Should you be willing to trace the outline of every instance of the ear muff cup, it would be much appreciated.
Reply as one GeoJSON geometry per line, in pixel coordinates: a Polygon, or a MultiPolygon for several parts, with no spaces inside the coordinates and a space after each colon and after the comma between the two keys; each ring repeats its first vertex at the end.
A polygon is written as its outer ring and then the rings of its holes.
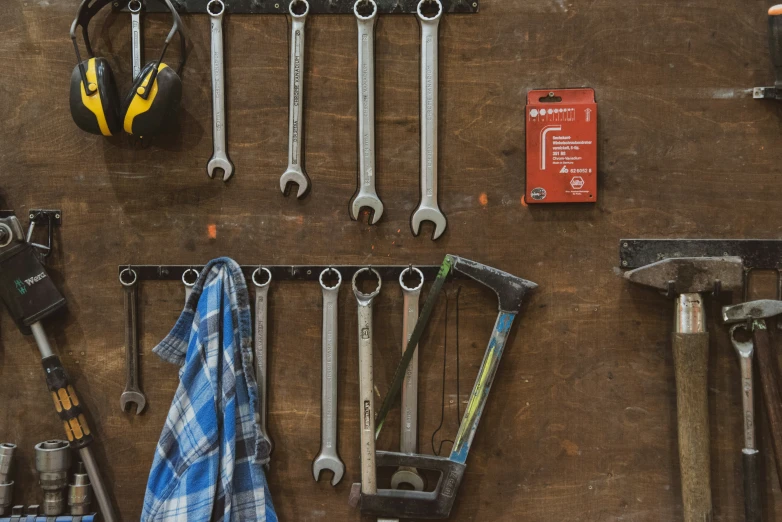
{"type": "Polygon", "coordinates": [[[97,93],[87,97],[83,84],[79,66],[74,67],[71,79],[70,94],[70,107],[74,122],[83,130],[94,134],[110,136],[116,134],[121,128],[121,123],[119,111],[120,106],[119,97],[113,73],[105,58],[92,58],[83,62],[89,81],[94,81],[97,86],[97,93]]]}
{"type": "Polygon", "coordinates": [[[182,82],[175,70],[165,64],[160,65],[153,85],[146,101],[138,93],[139,87],[145,87],[149,77],[157,62],[150,62],[143,68],[126,97],[122,109],[122,117],[124,130],[128,133],[137,136],[144,137],[156,135],[166,128],[177,117],[182,95],[182,82]]]}

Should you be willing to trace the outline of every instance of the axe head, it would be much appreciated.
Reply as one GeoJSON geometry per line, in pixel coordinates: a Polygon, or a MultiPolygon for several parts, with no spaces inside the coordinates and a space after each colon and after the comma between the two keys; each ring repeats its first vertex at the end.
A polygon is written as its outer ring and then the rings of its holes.
{"type": "Polygon", "coordinates": [[[722,307],[722,314],[724,323],[729,324],[743,322],[758,319],[767,319],[782,314],[782,301],[765,299],[728,306],[722,307]]]}
{"type": "Polygon", "coordinates": [[[503,312],[516,313],[520,311],[523,299],[526,293],[537,288],[537,284],[497,269],[462,257],[450,255],[453,269],[490,288],[497,294],[499,303],[499,310],[503,312]]]}
{"type": "Polygon", "coordinates": [[[730,291],[736,291],[742,289],[744,280],[744,269],[742,259],[738,257],[727,257],[668,258],[624,273],[624,277],[631,282],[652,287],[670,294],[677,295],[688,293],[701,293],[715,290],[730,291]]]}

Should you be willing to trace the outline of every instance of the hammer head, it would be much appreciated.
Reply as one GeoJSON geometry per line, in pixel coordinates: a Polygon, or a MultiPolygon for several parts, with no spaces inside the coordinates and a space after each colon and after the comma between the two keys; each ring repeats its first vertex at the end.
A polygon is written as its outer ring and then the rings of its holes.
{"type": "Polygon", "coordinates": [[[764,299],[723,307],[722,314],[724,323],[729,324],[742,322],[757,319],[767,319],[782,314],[782,301],[774,300],[764,299]]]}
{"type": "Polygon", "coordinates": [[[658,289],[676,295],[687,293],[701,293],[715,290],[734,291],[739,290],[743,287],[744,271],[742,259],[738,257],[701,257],[697,258],[669,258],[627,272],[623,275],[629,281],[658,289]]]}
{"type": "Polygon", "coordinates": [[[521,308],[522,301],[526,293],[537,288],[537,284],[505,272],[462,257],[450,255],[453,268],[474,280],[494,290],[498,297],[500,312],[518,313],[521,308]]]}

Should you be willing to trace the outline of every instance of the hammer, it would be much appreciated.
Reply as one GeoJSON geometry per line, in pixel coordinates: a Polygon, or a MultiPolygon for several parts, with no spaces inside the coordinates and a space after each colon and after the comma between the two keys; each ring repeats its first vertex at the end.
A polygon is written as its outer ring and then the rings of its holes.
{"type": "Polygon", "coordinates": [[[722,311],[723,321],[727,324],[746,322],[753,335],[754,346],[757,356],[762,393],[771,429],[772,442],[778,479],[782,488],[782,406],[779,402],[781,398],[775,371],[776,360],[771,350],[770,338],[766,325],[766,319],[782,314],[782,301],[772,300],[758,300],[731,306],[724,307],[722,311]]]}
{"type": "Polygon", "coordinates": [[[661,290],[669,297],[675,298],[674,332],[672,338],[677,396],[678,441],[684,517],[684,522],[707,522],[712,520],[712,508],[710,484],[709,430],[708,413],[708,353],[709,337],[705,327],[704,303],[702,294],[707,292],[734,291],[742,288],[744,271],[742,260],[738,257],[701,257],[697,258],[668,258],[627,272],[623,275],[629,281],[661,290]]]}

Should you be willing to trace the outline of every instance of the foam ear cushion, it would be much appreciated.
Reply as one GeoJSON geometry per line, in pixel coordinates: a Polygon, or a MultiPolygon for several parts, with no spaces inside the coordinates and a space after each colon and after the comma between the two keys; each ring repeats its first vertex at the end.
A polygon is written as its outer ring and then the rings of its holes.
{"type": "Polygon", "coordinates": [[[156,76],[157,90],[153,89],[144,105],[137,93],[137,89],[142,85],[148,75],[152,72],[157,62],[150,62],[142,70],[125,99],[122,111],[123,124],[126,131],[130,130],[132,135],[145,137],[155,135],[166,129],[176,117],[179,109],[182,93],[182,82],[175,70],[162,64],[159,68],[156,76]],[[134,101],[138,95],[139,100],[134,101]]]}
{"type": "MultiPolygon", "coordinates": [[[[113,135],[121,129],[121,122],[119,112],[119,98],[114,77],[108,62],[103,58],[94,58],[95,78],[100,102],[91,108],[85,105],[82,95],[82,79],[79,66],[74,67],[71,79],[70,94],[70,108],[75,123],[84,131],[99,135],[103,134],[99,120],[102,116],[105,120],[109,131],[113,135]]],[[[86,71],[89,67],[89,60],[83,62],[86,71]]]]}

